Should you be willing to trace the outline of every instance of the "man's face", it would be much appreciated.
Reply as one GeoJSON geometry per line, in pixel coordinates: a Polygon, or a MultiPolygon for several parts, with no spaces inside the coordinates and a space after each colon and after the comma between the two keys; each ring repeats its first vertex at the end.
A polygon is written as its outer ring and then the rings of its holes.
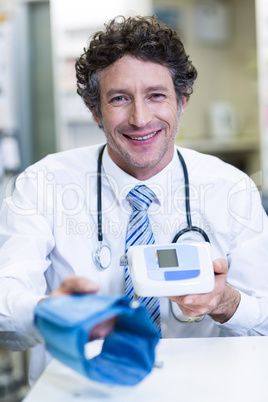
{"type": "MultiPolygon", "coordinates": [[[[129,55],[126,55],[99,73],[101,104],[100,102],[101,119],[93,113],[94,117],[98,124],[102,125],[107,138],[107,144],[109,155],[116,164],[125,171],[140,180],[146,179],[154,175],[164,168],[172,160],[174,140],[178,130],[178,106],[173,82],[169,70],[162,65],[146,61],[142,61],[129,55]]],[[[181,109],[181,114],[185,107],[185,102],[181,109]]]]}

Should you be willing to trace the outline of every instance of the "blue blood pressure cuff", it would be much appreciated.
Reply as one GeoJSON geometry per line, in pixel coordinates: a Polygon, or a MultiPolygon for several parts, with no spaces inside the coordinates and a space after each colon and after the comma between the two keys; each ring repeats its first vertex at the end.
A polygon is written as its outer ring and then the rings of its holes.
{"type": "Polygon", "coordinates": [[[47,350],[56,358],[66,365],[89,378],[102,383],[124,385],[134,385],[140,382],[153,368],[155,355],[155,347],[159,338],[158,332],[148,317],[145,308],[136,302],[132,303],[125,297],[117,296],[104,296],[93,294],[51,297],[39,303],[35,309],[34,320],[35,324],[45,341],[47,350]],[[115,326],[104,340],[101,354],[88,360],[85,355],[85,346],[89,339],[93,327],[113,317],[117,317],[115,326]]]}

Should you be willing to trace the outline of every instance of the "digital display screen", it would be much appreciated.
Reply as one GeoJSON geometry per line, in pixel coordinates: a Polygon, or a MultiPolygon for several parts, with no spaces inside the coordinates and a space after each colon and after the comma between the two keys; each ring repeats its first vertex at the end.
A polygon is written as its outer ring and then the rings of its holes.
{"type": "Polygon", "coordinates": [[[176,249],[165,249],[161,250],[157,250],[157,256],[159,268],[178,267],[178,261],[177,256],[176,249]]]}

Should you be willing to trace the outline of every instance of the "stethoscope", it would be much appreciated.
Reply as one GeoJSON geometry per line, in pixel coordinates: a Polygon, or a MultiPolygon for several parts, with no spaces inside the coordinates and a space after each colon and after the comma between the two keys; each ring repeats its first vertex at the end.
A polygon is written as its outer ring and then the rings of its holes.
{"type": "MultiPolygon", "coordinates": [[[[107,245],[103,244],[102,217],[102,183],[101,178],[102,160],[103,154],[106,144],[100,148],[98,156],[97,165],[97,222],[98,220],[97,228],[98,240],[99,246],[93,255],[93,258],[97,267],[104,270],[108,268],[111,262],[112,258],[112,253],[110,247],[107,245]]],[[[173,238],[172,243],[177,243],[178,241],[183,235],[191,233],[191,232],[200,234],[204,241],[210,242],[209,238],[205,231],[199,227],[192,225],[191,211],[190,204],[190,199],[189,178],[188,171],[185,160],[177,148],[177,154],[181,164],[183,171],[184,176],[185,196],[185,206],[186,214],[187,226],[178,232],[173,238]]],[[[179,319],[174,313],[171,301],[170,302],[171,312],[175,319],[181,322],[186,322],[201,321],[203,317],[188,318],[184,319],[179,319]]]]}

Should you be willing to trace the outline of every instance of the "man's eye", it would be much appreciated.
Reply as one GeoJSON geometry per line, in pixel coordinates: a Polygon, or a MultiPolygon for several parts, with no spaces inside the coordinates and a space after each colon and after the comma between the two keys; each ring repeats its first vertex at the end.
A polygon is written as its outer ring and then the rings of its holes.
{"type": "Polygon", "coordinates": [[[117,103],[125,101],[127,99],[123,96],[117,96],[111,99],[111,103],[117,103]]]}
{"type": "Polygon", "coordinates": [[[164,95],[160,93],[154,93],[156,94],[152,94],[151,97],[152,99],[159,100],[164,98],[164,95]]]}

